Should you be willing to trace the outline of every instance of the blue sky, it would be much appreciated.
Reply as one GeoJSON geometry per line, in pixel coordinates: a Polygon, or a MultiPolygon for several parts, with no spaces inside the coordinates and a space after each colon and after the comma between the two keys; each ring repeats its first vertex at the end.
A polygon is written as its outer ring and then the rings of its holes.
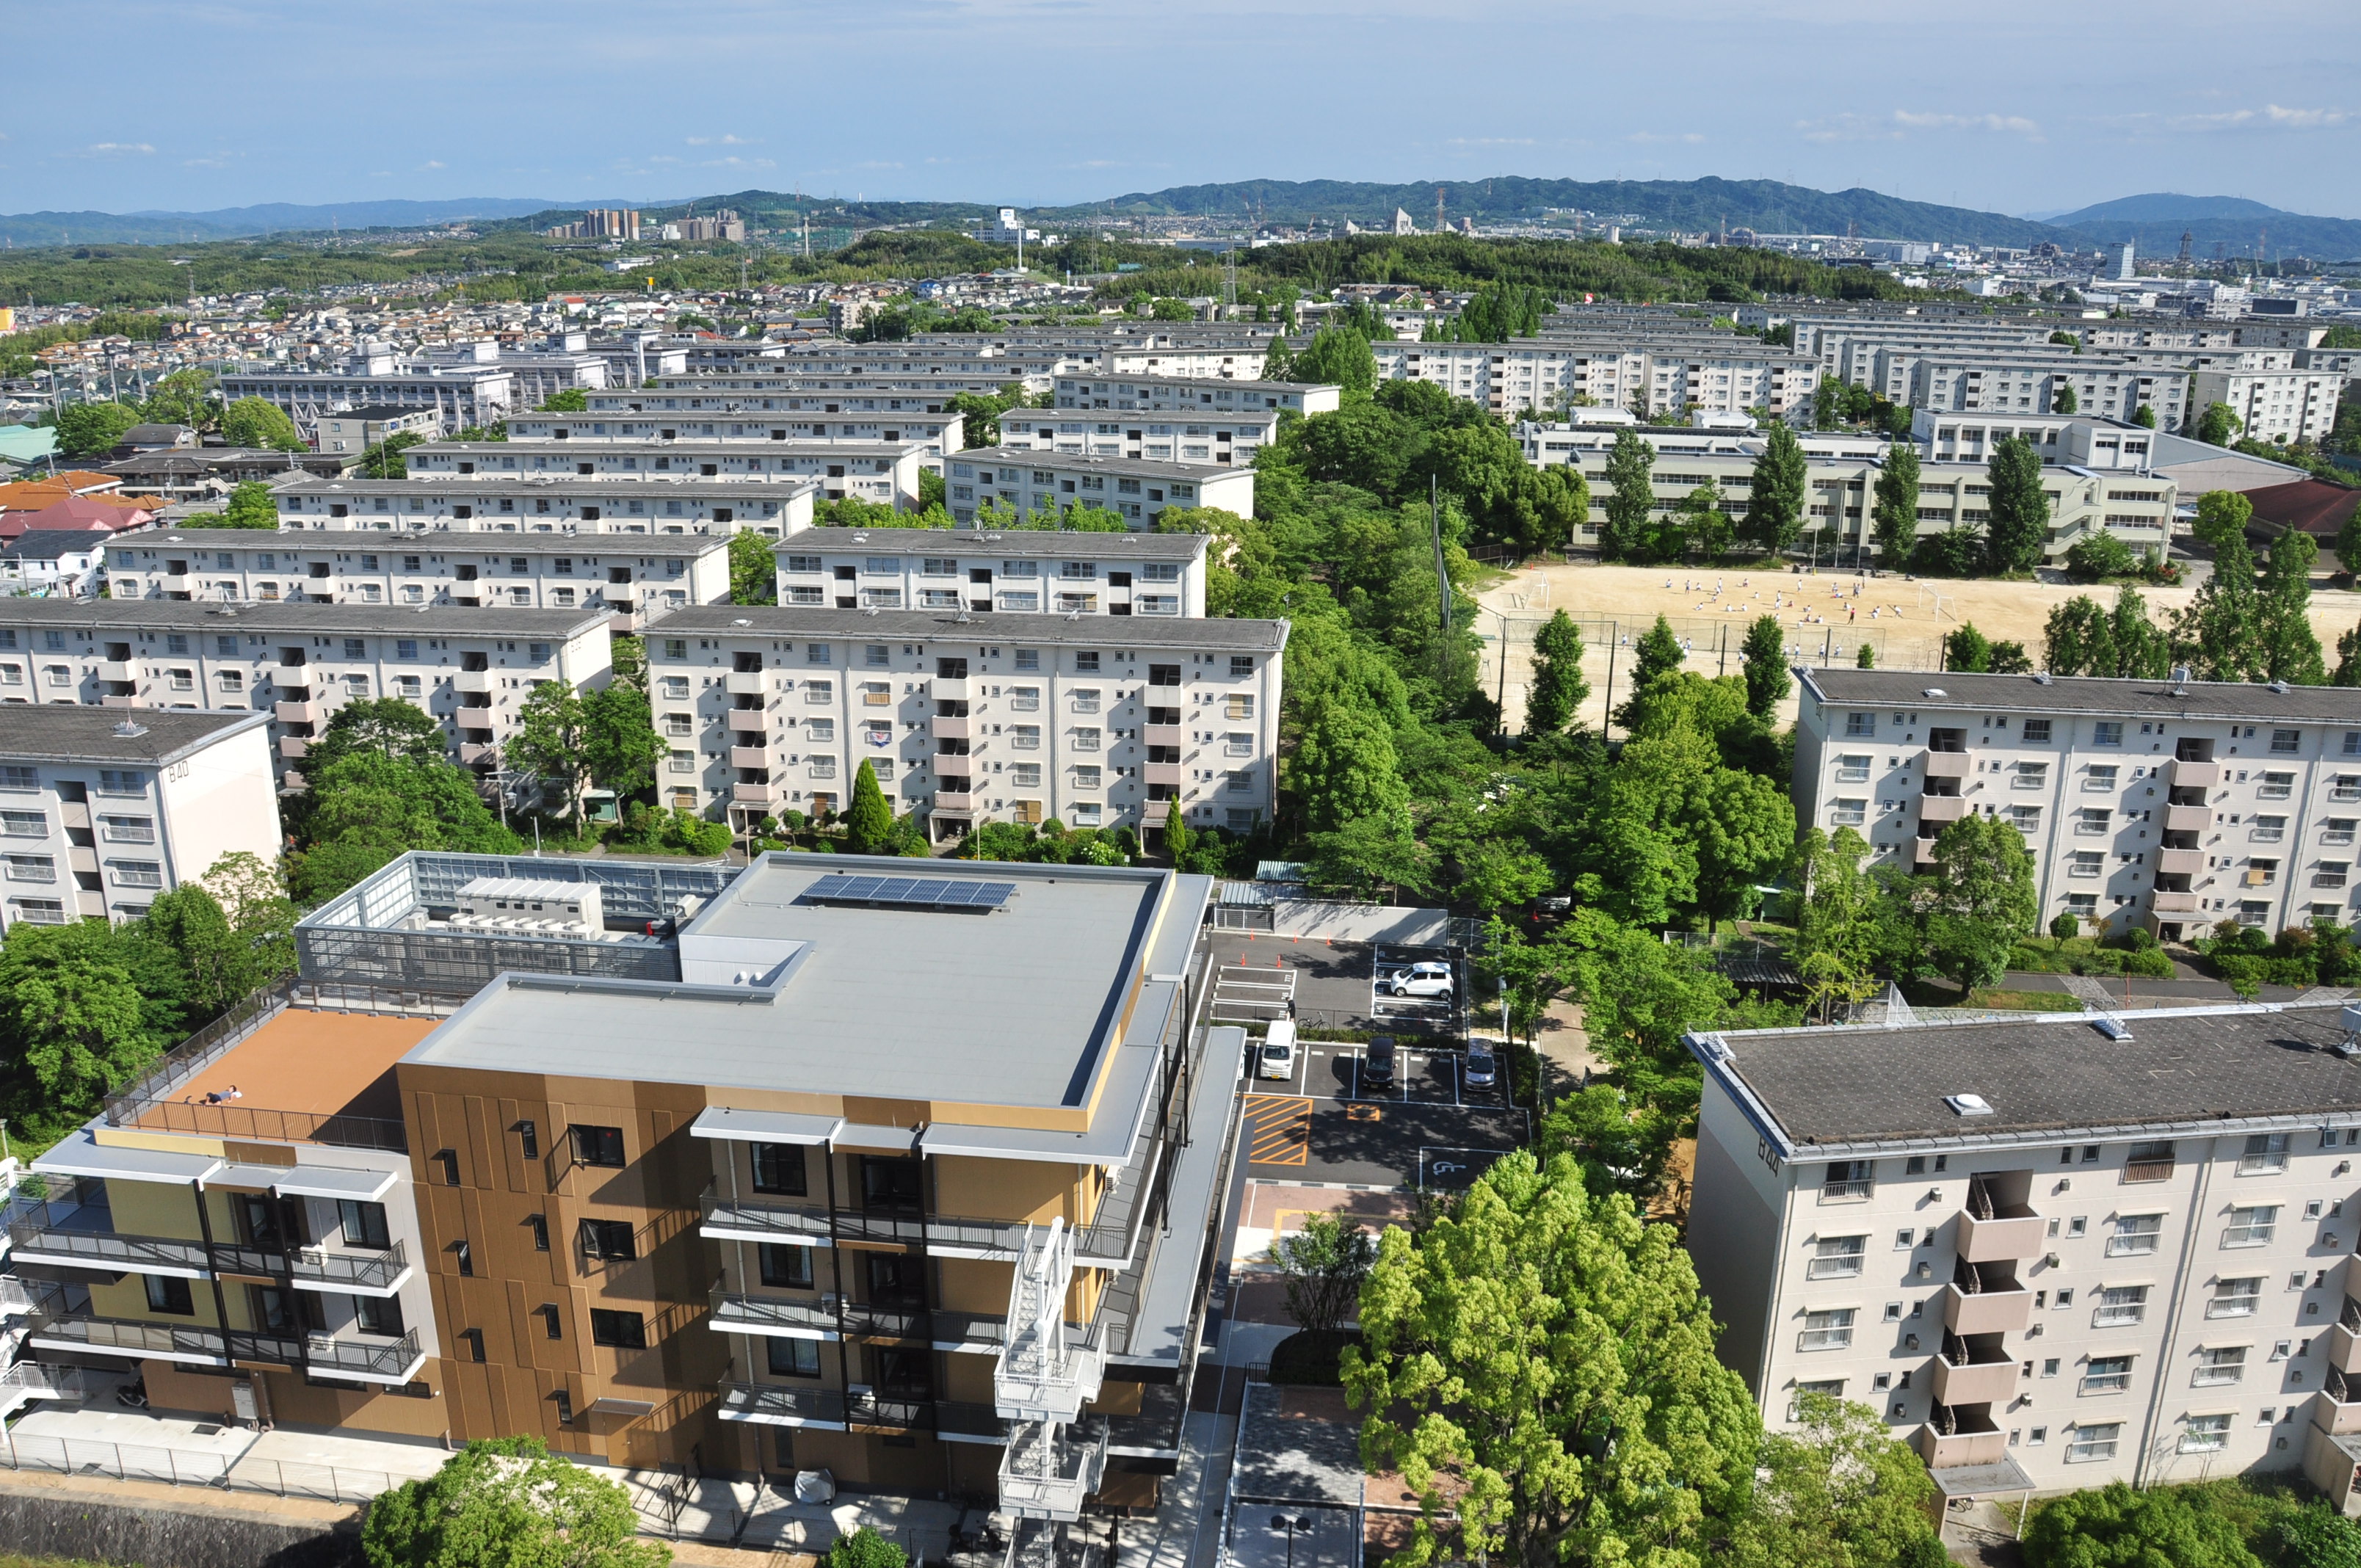
{"type": "Polygon", "coordinates": [[[12,82],[0,116],[0,209],[201,210],[257,203],[497,196],[676,198],[755,187],[876,197],[1049,203],[1248,177],[1450,181],[1508,173],[1576,178],[1762,177],[2012,212],[2059,210],[2148,190],[2242,195],[2304,213],[2361,217],[2361,8],[2348,0],[2155,0],[2135,7],[2078,0],[2000,0],[1941,8],[1885,0],[342,0],[339,4],[77,1],[11,7],[12,82]]]}

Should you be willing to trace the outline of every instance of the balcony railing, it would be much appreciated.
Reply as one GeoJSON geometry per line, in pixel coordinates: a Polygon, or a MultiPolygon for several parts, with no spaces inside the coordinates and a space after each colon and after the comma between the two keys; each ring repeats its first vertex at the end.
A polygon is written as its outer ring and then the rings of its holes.
{"type": "Polygon", "coordinates": [[[234,1363],[283,1364],[330,1376],[380,1382],[407,1382],[423,1363],[423,1354],[415,1330],[382,1342],[336,1338],[322,1333],[301,1335],[265,1331],[223,1330],[204,1326],[74,1315],[37,1318],[29,1337],[36,1345],[77,1352],[227,1365],[234,1363]]]}
{"type": "Polygon", "coordinates": [[[10,1226],[10,1249],[18,1260],[60,1263],[94,1269],[169,1274],[178,1277],[208,1277],[214,1265],[203,1241],[121,1234],[113,1232],[110,1211],[96,1206],[40,1203],[10,1226]]]}
{"type": "Polygon", "coordinates": [[[897,1431],[934,1430],[936,1407],[931,1399],[861,1389],[849,1396],[841,1390],[776,1384],[723,1381],[719,1414],[725,1420],[759,1423],[836,1429],[866,1428],[897,1431]]]}
{"type": "Polygon", "coordinates": [[[411,1271],[403,1245],[396,1242],[382,1249],[334,1249],[312,1246],[284,1251],[242,1244],[217,1244],[213,1250],[215,1267],[224,1273],[291,1278],[299,1285],[311,1285],[329,1291],[374,1293],[392,1291],[411,1271]]]}
{"type": "Polygon", "coordinates": [[[1108,1442],[1104,1429],[1074,1442],[1061,1427],[1049,1422],[1018,1422],[1011,1428],[999,1472],[999,1500],[1001,1510],[1021,1518],[1068,1520],[1080,1519],[1085,1500],[1098,1489],[1104,1475],[1108,1442]]]}

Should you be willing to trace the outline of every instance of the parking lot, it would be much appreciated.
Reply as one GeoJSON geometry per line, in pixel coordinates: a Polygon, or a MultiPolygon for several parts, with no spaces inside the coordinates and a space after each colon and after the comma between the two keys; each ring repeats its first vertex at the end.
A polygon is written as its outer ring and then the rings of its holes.
{"type": "Polygon", "coordinates": [[[1456,1037],[1464,1034],[1464,1003],[1467,980],[1464,957],[1453,949],[1327,942],[1319,939],[1220,932],[1211,938],[1214,986],[1210,1016],[1216,1022],[1245,1023],[1257,1027],[1275,1017],[1292,1017],[1301,1026],[1456,1037]],[[1454,983],[1449,997],[1380,995],[1378,987],[1396,970],[1419,962],[1448,964],[1454,983]]]}

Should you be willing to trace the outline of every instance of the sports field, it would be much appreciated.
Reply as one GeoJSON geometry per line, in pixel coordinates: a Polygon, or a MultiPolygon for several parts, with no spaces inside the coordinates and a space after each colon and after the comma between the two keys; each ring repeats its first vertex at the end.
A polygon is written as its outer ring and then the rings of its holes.
{"type": "MultiPolygon", "coordinates": [[[[2052,609],[2081,593],[2112,605],[2116,589],[2036,583],[1870,577],[1843,574],[1650,568],[1558,562],[1521,567],[1479,595],[1487,689],[1500,696],[1503,676],[1496,657],[1504,631],[1510,642],[1504,704],[1512,729],[1521,723],[1533,634],[1553,611],[1564,608],[1582,628],[1587,644],[1585,670],[1593,689],[1583,717],[1595,729],[1605,719],[1611,653],[1615,703],[1628,698],[1631,648],[1662,613],[1690,648],[1687,667],[1708,675],[1736,672],[1746,627],[1763,613],[1776,613],[1787,630],[1791,662],[1853,664],[1861,642],[1872,645],[1879,668],[1936,669],[1943,635],[1970,620],[1992,641],[2018,640],[2039,662],[2045,623],[2052,609]]],[[[2312,620],[2333,665],[2335,638],[2361,621],[2361,593],[2333,589],[2315,578],[2312,620]]],[[[2193,596],[2194,587],[2143,587],[2152,619],[2163,623],[2193,596]]],[[[1791,693],[1780,718],[1793,719],[1796,697],[1791,693]]]]}

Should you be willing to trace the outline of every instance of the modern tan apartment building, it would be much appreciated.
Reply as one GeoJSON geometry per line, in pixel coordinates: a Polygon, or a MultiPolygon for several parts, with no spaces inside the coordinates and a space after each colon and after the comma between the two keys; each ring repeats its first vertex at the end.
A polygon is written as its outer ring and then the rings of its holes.
{"type": "Polygon", "coordinates": [[[1871,1406],[1923,1456],[1945,1498],[2024,1497],[2123,1481],[2142,1486],[2300,1468],[2348,1514],[2361,1511],[2361,1266],[2353,1259],[2361,1222],[2361,1010],[2326,1003],[2033,1015],[2012,1021],[1692,1033],[1686,1042],[1706,1073],[1687,1245],[1723,1331],[1720,1357],[1748,1380],[1770,1426],[1794,1422],[1798,1393],[1816,1389],[1871,1406]]]}
{"type": "Polygon", "coordinates": [[[390,696],[418,704],[439,721],[456,762],[492,766],[525,698],[544,680],[565,679],[578,688],[602,687],[610,677],[610,617],[606,610],[340,604],[207,604],[194,601],[0,599],[0,703],[71,704],[133,710],[188,708],[269,714],[273,748],[291,768],[346,701],[390,696]]]}
{"type": "Polygon", "coordinates": [[[692,895],[652,868],[412,855],[304,923],[302,981],[192,1041],[38,1164],[72,1194],[13,1228],[16,1257],[53,1276],[29,1340],[41,1360],[141,1370],[156,1408],[460,1440],[528,1433],[588,1462],[773,1475],[820,1468],[867,1490],[994,1495],[1039,1545],[1089,1500],[1146,1504],[1177,1464],[1244,1047],[1243,1031],[1198,1027],[1195,945],[1212,884],[1162,872],[982,864],[932,870],[871,859],[777,854],[692,895]],[[678,938],[654,943],[602,929],[651,910],[680,919],[678,938]],[[879,953],[908,954],[881,993],[879,953]]]}
{"type": "Polygon", "coordinates": [[[785,811],[842,810],[859,766],[868,762],[896,810],[920,812],[937,842],[954,841],[983,821],[1159,830],[1176,799],[1191,825],[1243,834],[1272,819],[1286,620],[1102,618],[712,606],[679,612],[660,624],[647,644],[653,721],[668,750],[656,781],[665,803],[740,824],[785,811]]]}
{"type": "Polygon", "coordinates": [[[2114,933],[2139,925],[2169,940],[2188,939],[2225,922],[2278,930],[2325,918],[2350,925],[2361,886],[2352,875],[2361,822],[2361,694],[2337,687],[1798,668],[1802,694],[1793,789],[1799,824],[1861,832],[1879,863],[1926,866],[1942,826],[1973,813],[2018,826],[2034,861],[2042,924],[2065,912],[2114,933]]]}

